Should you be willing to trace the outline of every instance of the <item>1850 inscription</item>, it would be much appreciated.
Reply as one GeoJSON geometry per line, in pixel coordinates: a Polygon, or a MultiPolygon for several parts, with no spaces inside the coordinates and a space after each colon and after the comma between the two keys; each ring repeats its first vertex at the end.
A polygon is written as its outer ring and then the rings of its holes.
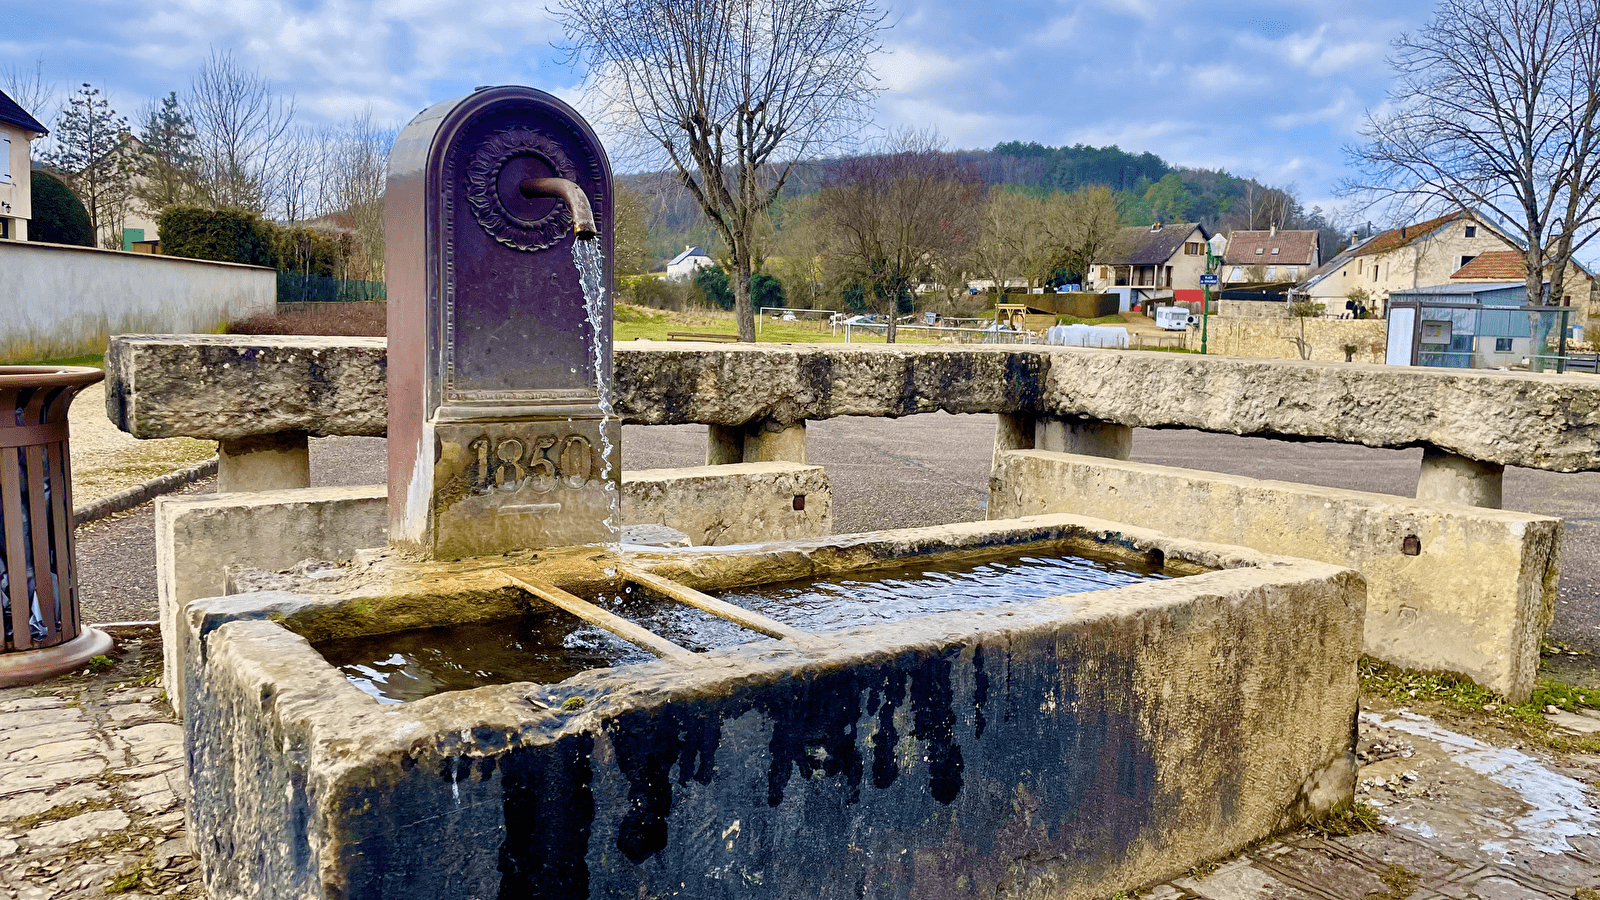
{"type": "Polygon", "coordinates": [[[600,463],[592,443],[581,435],[570,435],[563,438],[551,435],[539,435],[528,438],[506,437],[493,442],[488,436],[477,437],[468,446],[473,462],[472,486],[475,493],[487,494],[497,490],[510,491],[526,488],[536,493],[546,493],[563,484],[578,488],[600,474],[600,463]]]}

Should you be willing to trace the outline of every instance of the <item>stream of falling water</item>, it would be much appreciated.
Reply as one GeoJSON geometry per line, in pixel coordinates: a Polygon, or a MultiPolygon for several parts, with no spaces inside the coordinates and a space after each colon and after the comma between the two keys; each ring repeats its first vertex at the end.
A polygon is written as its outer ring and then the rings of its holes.
{"type": "Polygon", "coordinates": [[[613,414],[609,378],[604,370],[605,358],[605,292],[603,257],[599,240],[580,240],[573,241],[573,256],[584,295],[586,315],[592,337],[590,354],[598,395],[598,405],[602,415],[600,430],[603,482],[607,497],[608,511],[605,524],[613,543],[620,538],[620,499],[616,485],[610,477],[614,447],[610,439],[608,426],[613,414]]]}

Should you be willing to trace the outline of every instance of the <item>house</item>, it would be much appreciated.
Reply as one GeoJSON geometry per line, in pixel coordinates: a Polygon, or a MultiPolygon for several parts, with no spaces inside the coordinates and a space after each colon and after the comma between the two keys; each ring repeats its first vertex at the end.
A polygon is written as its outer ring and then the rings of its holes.
{"type": "Polygon", "coordinates": [[[1344,315],[1352,294],[1359,291],[1367,295],[1366,305],[1380,315],[1390,292],[1449,284],[1452,275],[1481,254],[1515,247],[1515,241],[1484,219],[1463,209],[1448,214],[1381,232],[1344,251],[1314,273],[1308,281],[1294,291],[1297,298],[1324,304],[1328,316],[1344,315]]]}
{"type": "MultiPolygon", "coordinates": [[[[1451,283],[1478,283],[1511,282],[1525,283],[1525,266],[1523,253],[1511,250],[1496,250],[1483,253],[1468,261],[1450,277],[1451,283]]],[[[1563,281],[1562,297],[1557,305],[1574,307],[1571,325],[1586,326],[1595,315],[1594,305],[1598,294],[1595,277],[1574,260],[1570,260],[1563,281]]],[[[1545,281],[1548,294],[1549,270],[1546,266],[1545,281]]]]}
{"type": "Polygon", "coordinates": [[[1275,226],[1266,231],[1237,230],[1229,234],[1218,273],[1220,285],[1228,286],[1252,284],[1297,283],[1319,266],[1320,260],[1317,230],[1279,230],[1275,226]]]}
{"type": "Polygon", "coordinates": [[[685,250],[668,263],[666,270],[666,276],[672,279],[679,280],[693,277],[698,269],[716,266],[715,262],[702,248],[695,246],[686,246],[685,250]]]}
{"type": "Polygon", "coordinates": [[[1175,290],[1200,290],[1199,276],[1205,273],[1207,243],[1211,236],[1199,223],[1166,224],[1158,223],[1150,226],[1135,226],[1122,228],[1112,248],[1091,262],[1085,288],[1088,292],[1117,293],[1123,297],[1122,309],[1154,301],[1172,301],[1175,290]]]}
{"type": "Polygon", "coordinates": [[[28,236],[28,224],[32,217],[31,194],[31,141],[48,134],[46,128],[8,96],[0,91],[0,239],[26,241],[28,236]]]}

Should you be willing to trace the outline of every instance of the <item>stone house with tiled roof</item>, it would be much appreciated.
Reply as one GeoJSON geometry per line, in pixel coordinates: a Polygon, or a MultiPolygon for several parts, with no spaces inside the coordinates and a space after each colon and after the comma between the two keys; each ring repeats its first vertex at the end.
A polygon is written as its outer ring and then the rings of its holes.
{"type": "MultiPolygon", "coordinates": [[[[1523,253],[1513,250],[1495,250],[1485,252],[1465,262],[1449,279],[1453,283],[1524,282],[1525,268],[1523,253]]],[[[1574,324],[1585,325],[1600,312],[1595,306],[1600,300],[1600,289],[1594,276],[1574,260],[1569,262],[1563,281],[1562,305],[1575,306],[1578,311],[1574,317],[1574,324]]],[[[1549,268],[1546,266],[1545,279],[1549,283],[1549,268]]]]}
{"type": "Polygon", "coordinates": [[[1112,247],[1091,262],[1086,287],[1088,291],[1126,294],[1132,304],[1173,299],[1175,290],[1200,290],[1199,276],[1205,272],[1207,242],[1211,236],[1198,222],[1123,227],[1112,247]]]}
{"type": "Polygon", "coordinates": [[[1308,281],[1294,292],[1297,297],[1324,304],[1327,316],[1344,314],[1348,296],[1357,289],[1367,292],[1372,313],[1381,315],[1390,292],[1448,284],[1453,274],[1482,254],[1506,250],[1516,243],[1490,223],[1466,211],[1459,211],[1378,233],[1348,249],[1316,271],[1308,281]]]}
{"type": "Polygon", "coordinates": [[[1229,234],[1218,273],[1222,285],[1276,283],[1297,283],[1304,277],[1308,277],[1321,263],[1316,230],[1279,230],[1275,227],[1265,231],[1237,230],[1229,234]]]}
{"type": "Polygon", "coordinates": [[[0,239],[26,241],[28,234],[28,224],[32,217],[31,196],[31,141],[48,134],[46,127],[4,93],[0,91],[0,239]]]}

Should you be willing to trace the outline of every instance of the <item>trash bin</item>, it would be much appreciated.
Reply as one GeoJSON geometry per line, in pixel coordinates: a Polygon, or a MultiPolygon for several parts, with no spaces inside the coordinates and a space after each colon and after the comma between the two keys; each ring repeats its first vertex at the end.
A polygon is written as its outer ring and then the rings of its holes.
{"type": "Polygon", "coordinates": [[[111,648],[109,636],[80,622],[74,549],[74,520],[71,489],[67,410],[78,391],[104,378],[100,369],[84,367],[30,367],[0,366],[0,617],[4,641],[0,646],[0,687],[29,683],[78,668],[111,648]]]}

